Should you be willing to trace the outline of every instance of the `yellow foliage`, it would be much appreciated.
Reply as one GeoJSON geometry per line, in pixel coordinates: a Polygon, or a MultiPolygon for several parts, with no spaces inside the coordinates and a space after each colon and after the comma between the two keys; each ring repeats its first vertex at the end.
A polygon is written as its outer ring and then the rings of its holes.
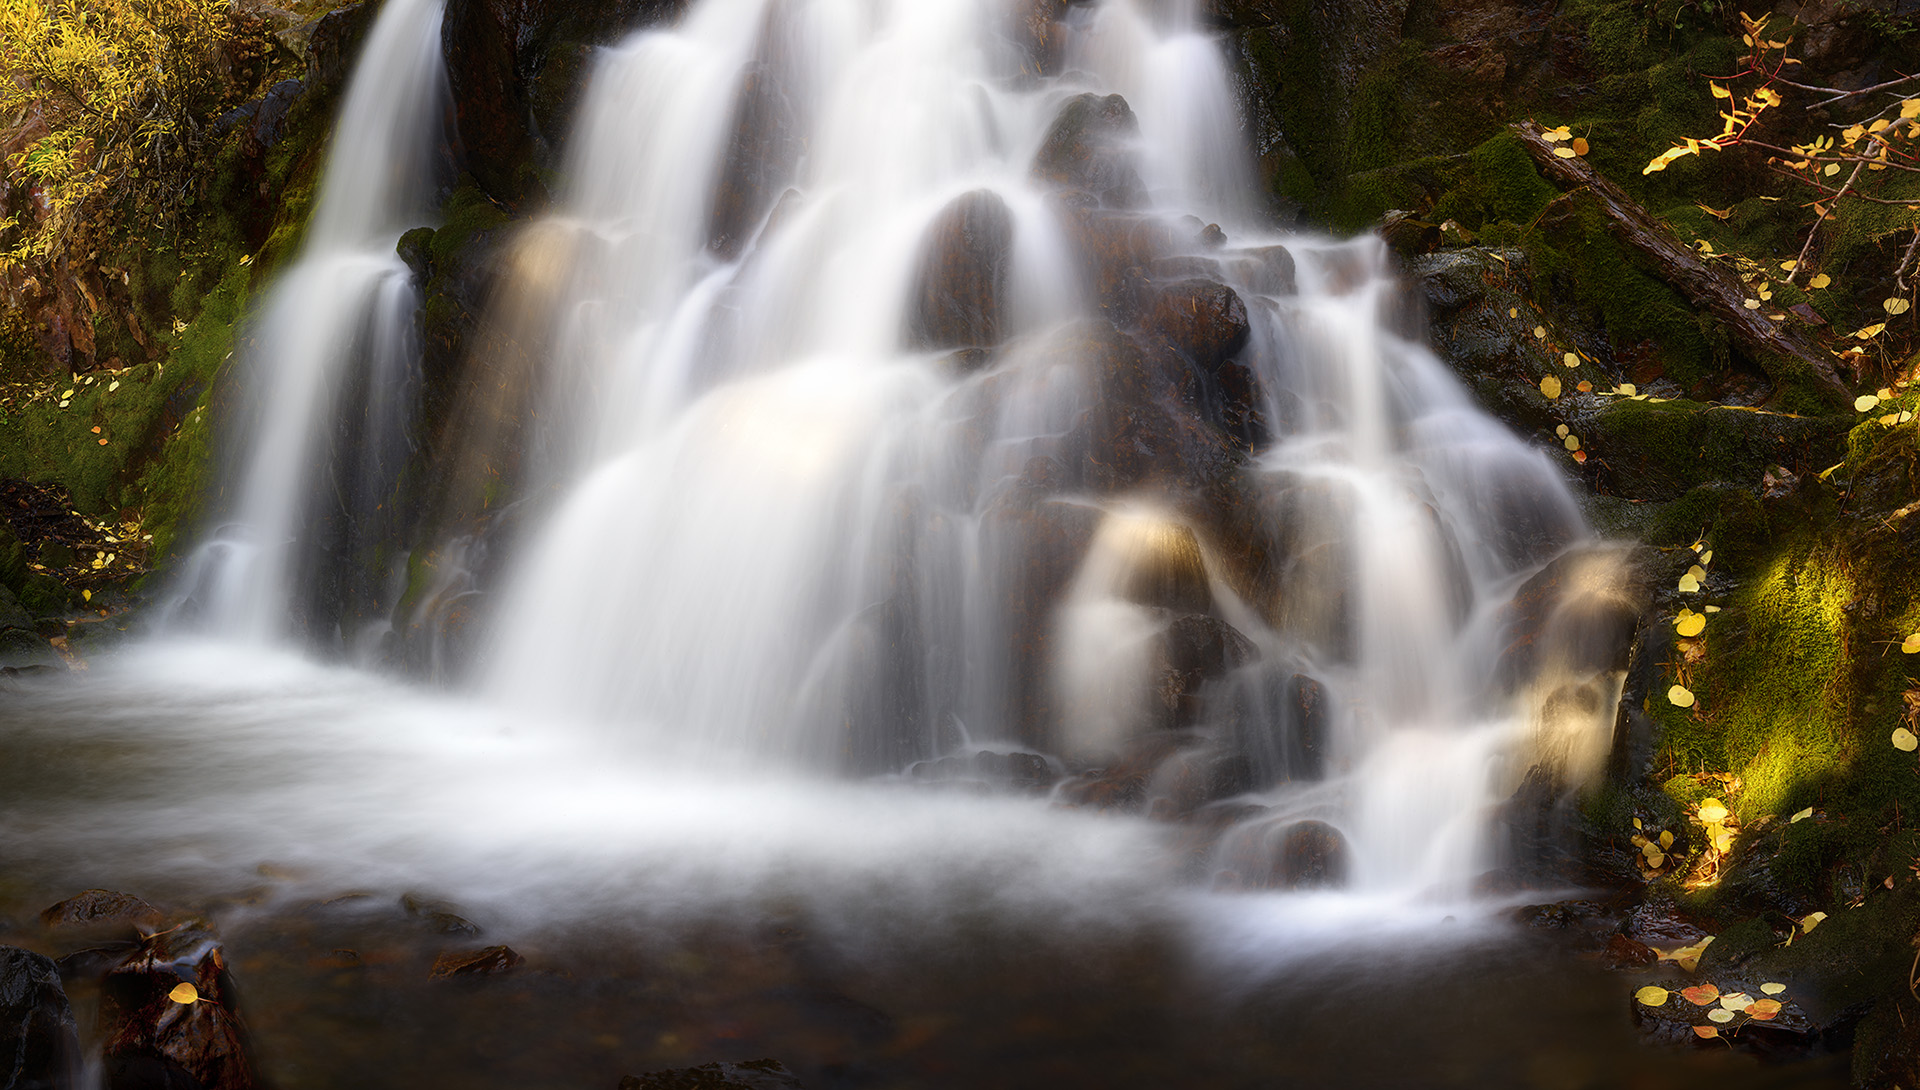
{"type": "Polygon", "coordinates": [[[32,225],[0,220],[0,268],[12,262],[42,260],[57,254],[89,218],[126,193],[161,191],[164,178],[191,166],[199,129],[197,118],[219,93],[219,50],[233,33],[227,0],[0,0],[0,123],[36,137],[4,163],[8,173],[37,192],[39,215],[32,225]],[[19,237],[6,239],[11,228],[21,228],[19,237]]]}

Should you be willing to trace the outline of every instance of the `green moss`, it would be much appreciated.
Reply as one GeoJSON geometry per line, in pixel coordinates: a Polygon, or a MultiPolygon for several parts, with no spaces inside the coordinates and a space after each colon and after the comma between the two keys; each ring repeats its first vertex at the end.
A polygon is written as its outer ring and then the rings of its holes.
{"type": "Polygon", "coordinates": [[[1763,575],[1745,586],[1708,626],[1705,658],[1688,679],[1699,705],[1686,712],[1659,698],[1650,703],[1664,730],[1662,745],[1670,765],[1683,770],[1728,770],[1741,778],[1744,789],[1728,801],[1747,823],[1804,801],[1819,781],[1839,770],[1848,749],[1846,714],[1849,707],[1845,607],[1856,598],[1853,580],[1828,554],[1806,548],[1783,550],[1763,575]]]}

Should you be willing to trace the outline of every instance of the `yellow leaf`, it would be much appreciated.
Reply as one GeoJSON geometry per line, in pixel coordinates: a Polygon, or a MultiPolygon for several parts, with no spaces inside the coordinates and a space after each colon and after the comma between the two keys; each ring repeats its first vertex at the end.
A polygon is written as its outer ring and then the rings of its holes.
{"type": "Polygon", "coordinates": [[[1698,564],[1690,566],[1686,574],[1692,577],[1697,581],[1703,581],[1706,577],[1706,573],[1703,567],[1698,564]]]}
{"type": "Polygon", "coordinates": [[[1573,452],[1578,452],[1581,448],[1581,441],[1577,435],[1570,434],[1564,438],[1564,445],[1566,449],[1573,452]]]}
{"type": "Polygon", "coordinates": [[[1783,983],[1771,982],[1761,984],[1761,991],[1768,996],[1773,996],[1781,994],[1787,990],[1787,986],[1783,983]]]}
{"type": "MultiPolygon", "coordinates": [[[[1792,815],[1790,819],[1790,823],[1795,823],[1812,817],[1814,811],[1812,807],[1808,807],[1792,815]]],[[[1778,994],[1770,992],[1769,994],[1778,994]]]]}
{"type": "Polygon", "coordinates": [[[1567,139],[1571,136],[1570,126],[1563,125],[1543,132],[1543,138],[1550,142],[1559,142],[1567,139]]]}
{"type": "Polygon", "coordinates": [[[1781,1012],[1782,1005],[1779,1001],[1771,999],[1762,999],[1753,1001],[1746,1011],[1749,1017],[1757,1020],[1766,1021],[1771,1020],[1781,1012]]]}
{"type": "Polygon", "coordinates": [[[1716,613],[1721,611],[1721,607],[1714,605],[1707,605],[1702,608],[1705,613],[1716,613]]]}
{"type": "Polygon", "coordinates": [[[1719,1002],[1721,1007],[1727,1010],[1737,1012],[1744,1011],[1751,1007],[1755,1001],[1749,994],[1736,992],[1720,996],[1719,1002]]]}
{"type": "Polygon", "coordinates": [[[1743,305],[1746,309],[1753,310],[1758,310],[1761,304],[1759,299],[1750,298],[1743,301],[1743,305]]]}
{"type": "Polygon", "coordinates": [[[1632,823],[1635,829],[1639,830],[1644,828],[1641,818],[1634,818],[1632,823]]]}
{"type": "Polygon", "coordinates": [[[91,594],[90,590],[83,589],[82,593],[83,595],[83,601],[91,602],[91,594]]]}
{"type": "Polygon", "coordinates": [[[1895,728],[1891,736],[1891,742],[1895,748],[1904,752],[1912,752],[1920,747],[1920,740],[1914,733],[1903,726],[1895,728]]]}
{"type": "Polygon", "coordinates": [[[107,388],[107,392],[112,392],[118,389],[120,385],[119,380],[113,380],[107,388]]]}
{"type": "Polygon", "coordinates": [[[1637,394],[1637,388],[1634,384],[1628,383],[1624,383],[1617,386],[1615,392],[1621,395],[1631,397],[1637,394]]]}
{"type": "Polygon", "coordinates": [[[1690,574],[1685,574],[1678,580],[1677,589],[1682,593],[1696,593],[1700,588],[1700,583],[1697,577],[1690,574]]]}
{"type": "Polygon", "coordinates": [[[1734,832],[1721,827],[1714,827],[1711,836],[1711,845],[1714,851],[1724,854],[1730,851],[1734,840],[1734,832]]]}
{"type": "Polygon", "coordinates": [[[1545,339],[1547,332],[1543,326],[1536,326],[1533,330],[1533,335],[1538,339],[1545,339]]]}
{"type": "Polygon", "coordinates": [[[1831,278],[1828,274],[1822,273],[1817,275],[1809,282],[1809,286],[1814,289],[1826,289],[1831,283],[1831,278]]]}
{"type": "Polygon", "coordinates": [[[1702,614],[1689,614],[1676,619],[1675,627],[1677,632],[1681,637],[1690,638],[1698,636],[1703,632],[1706,625],[1706,617],[1702,614]]]}
{"type": "Polygon", "coordinates": [[[1885,299],[1882,304],[1883,308],[1888,314],[1896,316],[1905,313],[1911,306],[1906,299],[1896,297],[1885,299]]]}
{"type": "Polygon", "coordinates": [[[1711,562],[1713,554],[1712,549],[1707,549],[1699,554],[1699,561],[1702,566],[1711,562]]]}
{"type": "Polygon", "coordinates": [[[1509,318],[1517,318],[1518,314],[1517,306],[1516,308],[1510,308],[1509,313],[1509,318]]]}
{"type": "Polygon", "coordinates": [[[1717,798],[1710,797],[1702,800],[1699,805],[1697,814],[1699,819],[1702,823],[1717,823],[1725,820],[1729,815],[1729,811],[1723,802],[1717,798]]]}
{"type": "Polygon", "coordinates": [[[1727,88],[1710,81],[1710,91],[1713,96],[1719,98],[1731,98],[1731,91],[1727,88]]]}
{"type": "Polygon", "coordinates": [[[1885,330],[1885,323],[1877,323],[1862,328],[1852,335],[1857,339],[1867,340],[1877,336],[1885,330]]]}
{"type": "Polygon", "coordinates": [[[1674,837],[1671,831],[1661,831],[1658,842],[1662,850],[1670,849],[1674,841],[1674,837]]]}
{"type": "Polygon", "coordinates": [[[184,982],[174,987],[168,994],[168,998],[172,1001],[179,1004],[192,1004],[198,1001],[200,997],[195,984],[188,982],[184,982]]]}
{"type": "Polygon", "coordinates": [[[1863,412],[1871,410],[1878,406],[1879,402],[1878,396],[1873,394],[1866,394],[1856,398],[1854,404],[1855,410],[1863,412]]]}
{"type": "Polygon", "coordinates": [[[1681,685],[1675,684],[1670,689],[1667,695],[1671,704],[1681,708],[1689,708],[1695,705],[1696,699],[1693,693],[1681,685]]]}
{"type": "Polygon", "coordinates": [[[1544,397],[1550,400],[1556,399],[1561,395],[1562,389],[1561,381],[1557,376],[1550,374],[1545,376],[1540,380],[1539,388],[1544,397]]]}
{"type": "Polygon", "coordinates": [[[1736,1016],[1733,1011],[1718,1007],[1708,1012],[1707,1016],[1712,1022],[1724,1024],[1732,1021],[1736,1016]]]}
{"type": "Polygon", "coordinates": [[[1822,173],[1826,176],[1832,176],[1838,173],[1840,168],[1839,164],[1833,163],[1824,167],[1822,173]]]}
{"type": "Polygon", "coordinates": [[[1555,147],[1554,152],[1555,156],[1561,158],[1573,158],[1577,156],[1577,152],[1572,147],[1555,147]]]}
{"type": "Polygon", "coordinates": [[[1783,271],[1793,271],[1797,266],[1797,260],[1793,259],[1789,259],[1780,262],[1778,267],[1783,271]]]}
{"type": "Polygon", "coordinates": [[[1663,1005],[1668,1001],[1670,993],[1665,989],[1654,985],[1648,985],[1640,989],[1635,993],[1635,997],[1641,1004],[1652,1007],[1658,1007],[1663,1005]]]}
{"type": "Polygon", "coordinates": [[[1570,351],[1563,354],[1562,362],[1565,367],[1570,368],[1576,368],[1579,364],[1579,358],[1576,353],[1570,351]]]}
{"type": "Polygon", "coordinates": [[[1911,119],[1920,116],[1920,98],[1905,99],[1901,104],[1900,115],[1902,119],[1911,119]]]}
{"type": "Polygon", "coordinates": [[[1920,653],[1920,630],[1905,637],[1901,645],[1901,651],[1906,654],[1913,654],[1920,653]]]}
{"type": "Polygon", "coordinates": [[[1823,912],[1815,912],[1799,920],[1803,934],[1811,931],[1827,918],[1827,914],[1823,912]]]}

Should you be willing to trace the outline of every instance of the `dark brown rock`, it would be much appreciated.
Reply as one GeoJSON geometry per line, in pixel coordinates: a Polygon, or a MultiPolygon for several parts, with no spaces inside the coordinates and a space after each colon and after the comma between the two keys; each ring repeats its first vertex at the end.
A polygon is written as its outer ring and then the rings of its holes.
{"type": "Polygon", "coordinates": [[[990,190],[976,190],[955,199],[938,215],[928,229],[919,260],[921,266],[909,299],[907,341],[915,349],[991,347],[1002,341],[1004,300],[1011,264],[1012,218],[1003,200],[990,190]]]}
{"type": "Polygon", "coordinates": [[[1622,934],[1616,933],[1610,937],[1601,955],[1603,964],[1610,969],[1625,969],[1649,966],[1658,963],[1659,955],[1653,949],[1622,934]]]}
{"type": "Polygon", "coordinates": [[[1324,822],[1308,820],[1285,823],[1260,821],[1235,828],[1222,838],[1216,883],[1229,888],[1264,889],[1300,889],[1337,888],[1346,885],[1350,869],[1350,853],[1343,834],[1324,822]]]}
{"type": "Polygon", "coordinates": [[[711,251],[725,258],[737,257],[791,182],[805,144],[800,120],[787,86],[785,65],[764,56],[746,69],[736,98],[730,134],[714,191],[708,242],[711,251]]]}
{"type": "Polygon", "coordinates": [[[429,972],[430,979],[443,979],[497,975],[508,972],[524,964],[525,958],[504,944],[472,950],[446,951],[437,956],[429,972]]]}
{"type": "Polygon", "coordinates": [[[109,930],[143,933],[150,933],[163,927],[165,915],[154,906],[133,895],[100,889],[92,889],[45,909],[40,914],[41,924],[54,929],[82,928],[90,930],[109,930]]]}
{"type": "Polygon", "coordinates": [[[105,975],[101,985],[100,1022],[104,1030],[103,1063],[107,1090],[178,1090],[189,1086],[210,1090],[251,1090],[256,1084],[221,942],[210,926],[196,919],[148,936],[105,975]],[[174,998],[181,984],[193,984],[196,993],[189,1003],[174,998]]]}
{"type": "Polygon", "coordinates": [[[1239,295],[1231,288],[1216,281],[1194,278],[1157,286],[1142,322],[1146,330],[1164,337],[1195,365],[1211,374],[1246,345],[1250,332],[1247,310],[1239,295]]]}
{"type": "Polygon", "coordinates": [[[1065,188],[1081,190],[1093,195],[1103,207],[1124,209],[1137,207],[1144,203],[1144,190],[1133,161],[1133,143],[1138,135],[1138,122],[1123,96],[1086,93],[1069,100],[1061,109],[1034,161],[1031,172],[1036,179],[1065,188]]]}
{"type": "Polygon", "coordinates": [[[0,1090],[65,1090],[79,1085],[81,1055],[75,1020],[54,961],[41,955],[13,947],[0,946],[0,1090]]]}
{"type": "Polygon", "coordinates": [[[712,1063],[689,1068],[662,1070],[641,1075],[622,1077],[618,1090],[802,1090],[803,1084],[783,1065],[771,1058],[730,1063],[712,1063]]]}
{"type": "Polygon", "coordinates": [[[1580,548],[1561,554],[1526,581],[1499,610],[1508,641],[1498,668],[1499,679],[1510,686],[1533,676],[1543,664],[1563,667],[1579,677],[1598,671],[1625,670],[1639,616],[1648,604],[1648,596],[1624,554],[1613,548],[1580,548]]]}
{"type": "Polygon", "coordinates": [[[1036,77],[1058,75],[1067,36],[1066,29],[1060,21],[1069,6],[1066,0],[1020,0],[1007,6],[1003,32],[1017,49],[1023,74],[1036,77]]]}

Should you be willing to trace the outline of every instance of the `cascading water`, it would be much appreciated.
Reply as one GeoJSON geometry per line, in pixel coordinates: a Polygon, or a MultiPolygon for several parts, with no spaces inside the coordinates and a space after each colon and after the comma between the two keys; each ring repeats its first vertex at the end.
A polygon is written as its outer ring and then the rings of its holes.
{"type": "Polygon", "coordinates": [[[395,252],[399,234],[428,220],[446,88],[439,50],[443,0],[392,0],[375,23],[342,110],[302,254],[271,292],[240,356],[250,401],[233,445],[233,483],[223,524],[191,560],[166,613],[195,627],[257,643],[302,634],[335,645],[357,634],[330,630],[334,620],[315,601],[379,598],[340,584],[372,565],[371,557],[403,527],[389,511],[396,483],[409,455],[418,384],[417,291],[411,271],[395,252]]]}
{"type": "Polygon", "coordinates": [[[1535,766],[1557,791],[1593,772],[1607,745],[1619,676],[1592,628],[1618,590],[1550,462],[1481,414],[1427,350],[1395,331],[1405,318],[1382,245],[1277,235],[1260,218],[1216,49],[1183,5],[1130,0],[1029,10],[988,0],[697,0],[678,21],[601,52],[580,112],[555,209],[501,248],[498,286],[447,429],[428,541],[355,505],[387,502],[412,423],[406,362],[414,296],[394,238],[420,217],[441,87],[434,0],[388,0],[353,86],[305,256],[275,291],[245,362],[263,389],[226,527],[192,561],[178,610],[246,646],[161,643],[96,667],[88,688],[44,694],[0,738],[46,767],[0,762],[0,849],[34,881],[63,881],[78,857],[118,877],[248,892],[246,904],[426,887],[474,907],[510,936],[800,911],[851,944],[919,928],[965,930],[974,911],[1088,935],[1164,923],[1220,962],[1342,948],[1347,928],[1412,926],[1434,942],[1499,854],[1493,810],[1535,766]],[[447,601],[484,602],[484,636],[451,692],[428,692],[260,647],[310,624],[305,602],[348,577],[381,583],[409,547],[417,587],[392,627],[416,635],[451,617],[447,601]],[[1207,891],[1320,885],[1345,891],[1245,897],[1207,891]],[[74,754],[113,753],[99,773],[74,754]]]}

